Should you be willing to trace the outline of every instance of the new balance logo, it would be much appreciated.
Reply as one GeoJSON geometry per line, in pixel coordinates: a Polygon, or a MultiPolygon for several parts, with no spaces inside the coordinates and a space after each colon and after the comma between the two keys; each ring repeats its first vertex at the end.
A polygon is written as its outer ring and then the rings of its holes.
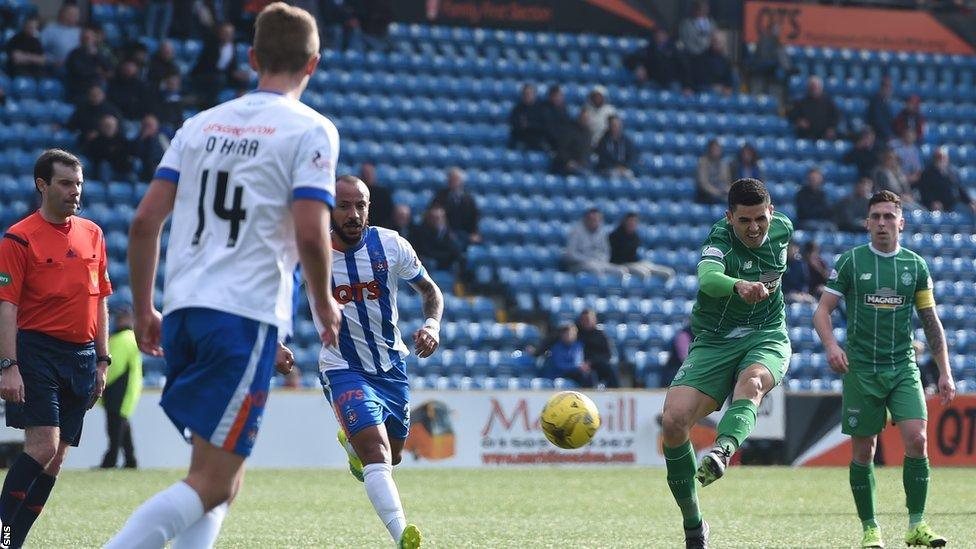
{"type": "Polygon", "coordinates": [[[860,280],[864,281],[871,280],[872,276],[872,273],[864,273],[860,276],[860,280]]]}

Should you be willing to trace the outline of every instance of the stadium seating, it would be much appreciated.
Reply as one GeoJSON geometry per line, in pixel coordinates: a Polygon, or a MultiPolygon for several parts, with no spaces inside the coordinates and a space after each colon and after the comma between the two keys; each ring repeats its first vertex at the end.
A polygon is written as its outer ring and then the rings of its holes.
{"type": "MultiPolygon", "coordinates": [[[[582,34],[512,31],[395,24],[390,28],[391,52],[326,51],[303,101],[334,119],[342,136],[340,174],[365,161],[377,163],[379,180],[394,191],[396,201],[421,211],[444,181],[444,169],[457,164],[467,171],[467,187],[479,198],[483,243],[468,249],[464,285],[452,272],[435,275],[447,295],[440,352],[426,360],[408,359],[415,388],[462,389],[569,387],[571,382],[541,378],[536,360],[522,351],[542,339],[538,325],[505,321],[508,317],[555,322],[573,320],[585,306],[594,308],[623,360],[632,363],[638,381],[655,387],[673,334],[687,321],[697,290],[695,267],[701,240],[725,208],[692,204],[695,165],[708,140],[716,137],[729,151],[748,141],[759,151],[776,207],[789,215],[794,212],[793,197],[810,166],[822,168],[832,200],[845,195],[856,177],[853,168],[840,162],[850,143],[796,139],[777,99],[764,95],[685,94],[638,86],[623,66],[623,57],[642,46],[642,40],[582,34]],[[552,176],[544,153],[507,150],[507,118],[520,84],[560,82],[570,105],[579,105],[594,84],[606,85],[608,100],[619,108],[630,136],[641,151],[638,178],[552,176]],[[646,258],[678,271],[672,280],[566,273],[559,263],[565,235],[589,206],[599,207],[612,225],[630,210],[642,214],[646,258]],[[470,295],[473,287],[493,297],[470,295]]],[[[882,72],[894,76],[897,97],[920,93],[930,123],[922,153],[945,144],[967,185],[976,186],[976,57],[792,47],[788,50],[799,72],[789,81],[790,93],[801,93],[807,74],[821,75],[851,124],[856,125],[882,72]]],[[[928,259],[961,388],[976,389],[976,317],[968,313],[976,302],[976,242],[971,221],[958,215],[909,210],[904,243],[928,259]]],[[[38,129],[65,121],[72,112],[60,80],[0,77],[9,99],[0,110],[0,224],[3,230],[27,212],[34,199],[27,177],[38,149],[73,144],[70,132],[38,129]]],[[[130,296],[125,255],[127,226],[146,184],[88,181],[83,212],[105,228],[118,300],[130,296]]],[[[795,353],[786,384],[789,390],[837,390],[840,381],[829,369],[811,324],[812,304],[790,304],[787,313],[795,353]]],[[[303,300],[293,344],[307,383],[315,383],[318,338],[303,300]]],[[[110,40],[135,33],[136,11],[112,4],[94,4],[93,17],[102,23],[110,40]]],[[[845,249],[866,241],[862,234],[796,232],[797,241],[818,241],[828,262],[845,249]]],[[[398,297],[405,340],[422,323],[420,300],[405,285],[398,297]]],[[[199,40],[175,41],[178,65],[187,70],[202,50],[199,40]]],[[[160,365],[148,365],[147,380],[161,383],[160,365]]],[[[843,318],[836,316],[837,336],[843,337],[843,318]]],[[[247,48],[239,44],[238,57],[242,60],[247,48]]],[[[156,40],[143,40],[153,50],[156,40]]]]}

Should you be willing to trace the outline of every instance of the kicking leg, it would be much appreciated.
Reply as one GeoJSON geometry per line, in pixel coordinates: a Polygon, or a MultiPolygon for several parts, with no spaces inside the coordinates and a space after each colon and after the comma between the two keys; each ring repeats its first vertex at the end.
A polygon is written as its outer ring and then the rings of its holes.
{"type": "Polygon", "coordinates": [[[220,532],[224,520],[233,501],[239,493],[243,482],[245,468],[242,464],[231,495],[229,499],[205,513],[202,517],[179,534],[172,540],[171,549],[190,549],[209,548],[213,547],[220,532]]]}
{"type": "Polygon", "coordinates": [[[669,487],[682,515],[687,547],[705,547],[708,539],[708,527],[702,518],[699,506],[694,478],[696,465],[695,452],[689,438],[692,427],[701,419],[717,408],[717,403],[710,397],[690,386],[674,386],[669,389],[664,403],[662,419],[662,436],[667,469],[667,479],[669,487]]]}
{"type": "Polygon", "coordinates": [[[761,364],[752,364],[739,374],[733,392],[732,403],[719,422],[716,444],[708,454],[703,457],[696,476],[704,487],[723,476],[731,457],[755,427],[758,407],[763,397],[776,383],[768,368],[761,364]]]}

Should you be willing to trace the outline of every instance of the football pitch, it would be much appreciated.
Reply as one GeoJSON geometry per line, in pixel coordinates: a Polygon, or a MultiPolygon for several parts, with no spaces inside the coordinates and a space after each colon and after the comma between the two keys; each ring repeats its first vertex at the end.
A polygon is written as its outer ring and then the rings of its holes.
{"type": "MultiPolygon", "coordinates": [[[[395,473],[409,521],[420,526],[428,547],[526,548],[683,547],[679,514],[666,485],[664,468],[549,468],[541,469],[439,470],[404,469],[395,473]]],[[[793,469],[782,467],[733,467],[725,478],[698,492],[705,515],[712,527],[713,548],[800,547],[851,547],[860,542],[860,529],[848,485],[846,468],[793,469]]],[[[393,545],[369,504],[361,484],[344,471],[334,469],[264,470],[248,471],[243,493],[232,506],[217,547],[280,547],[389,548],[393,545]]],[[[133,508],[149,496],[181,477],[176,470],[138,471],[65,471],[28,541],[27,547],[98,547],[119,529],[133,508]]],[[[976,470],[938,467],[932,473],[927,511],[928,522],[950,540],[950,547],[976,547],[976,470]]],[[[901,547],[907,522],[900,467],[877,468],[879,521],[889,547],[901,547]]]]}

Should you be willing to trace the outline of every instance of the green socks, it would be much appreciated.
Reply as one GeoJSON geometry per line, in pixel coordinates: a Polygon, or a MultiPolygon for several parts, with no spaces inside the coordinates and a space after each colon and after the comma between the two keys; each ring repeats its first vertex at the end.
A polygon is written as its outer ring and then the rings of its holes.
{"type": "Polygon", "coordinates": [[[923,516],[926,502],[930,473],[929,461],[927,457],[917,458],[905,456],[903,467],[903,483],[906,496],[906,504],[909,515],[909,524],[910,528],[923,521],[923,516]]]}
{"type": "Polygon", "coordinates": [[[717,430],[718,434],[716,444],[720,445],[731,455],[738,449],[755,427],[757,416],[757,406],[750,400],[746,399],[734,400],[719,422],[717,430]]]}
{"type": "Polygon", "coordinates": [[[702,519],[699,507],[694,477],[697,468],[695,453],[690,440],[676,448],[663,447],[667,471],[667,481],[674,498],[682,513],[684,528],[688,529],[697,528],[701,523],[702,519]]]}
{"type": "Polygon", "coordinates": [[[850,484],[858,515],[864,529],[878,526],[875,517],[875,480],[873,463],[863,464],[851,461],[849,471],[850,484]]]}

